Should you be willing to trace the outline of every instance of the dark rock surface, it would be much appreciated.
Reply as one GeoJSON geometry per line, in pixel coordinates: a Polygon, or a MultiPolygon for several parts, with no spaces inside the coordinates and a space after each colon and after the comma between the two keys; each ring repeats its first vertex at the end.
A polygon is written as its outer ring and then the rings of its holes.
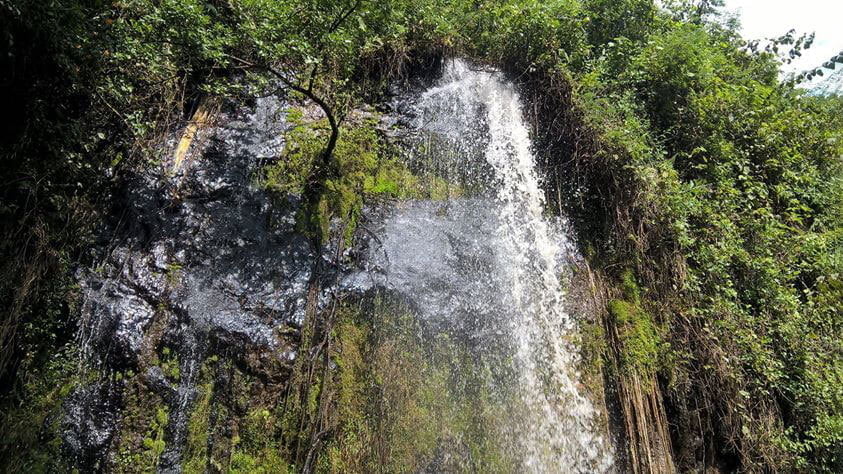
{"type": "MultiPolygon", "coordinates": [[[[97,265],[78,271],[78,279],[83,294],[82,319],[79,340],[86,360],[105,371],[137,370],[146,363],[143,359],[165,345],[173,348],[179,364],[179,381],[169,381],[158,366],[149,367],[145,375],[147,385],[169,404],[170,418],[167,447],[160,462],[161,470],[177,470],[199,366],[209,354],[209,348],[244,357],[257,351],[264,364],[291,365],[295,354],[292,339],[303,318],[305,295],[315,255],[306,239],[295,231],[296,199],[289,199],[285,205],[276,205],[267,193],[254,185],[255,174],[263,164],[278,157],[284,145],[285,103],[276,97],[259,98],[253,107],[230,107],[219,115],[217,125],[201,131],[189,156],[176,171],[173,163],[165,162],[133,177],[126,186],[123,210],[116,224],[104,232],[110,244],[101,248],[97,265]]],[[[66,402],[65,446],[80,468],[97,469],[96,460],[103,458],[119,428],[120,384],[97,383],[82,387],[66,402]]]]}

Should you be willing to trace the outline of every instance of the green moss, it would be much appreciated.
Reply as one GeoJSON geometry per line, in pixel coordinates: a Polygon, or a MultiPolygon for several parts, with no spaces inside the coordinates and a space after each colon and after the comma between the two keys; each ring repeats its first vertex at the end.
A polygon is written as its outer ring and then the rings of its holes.
{"type": "Polygon", "coordinates": [[[581,359],[581,366],[584,376],[582,380],[589,388],[589,393],[597,394],[602,392],[603,369],[607,346],[605,331],[601,321],[589,321],[588,320],[580,322],[579,333],[579,344],[581,359]]]}
{"type": "Polygon", "coordinates": [[[145,464],[152,468],[157,467],[161,456],[166,448],[166,444],[164,440],[164,436],[165,430],[169,422],[169,411],[167,407],[163,406],[157,409],[148,434],[143,440],[144,453],[143,458],[146,462],[145,464]]]}
{"type": "Polygon", "coordinates": [[[323,462],[324,467],[330,467],[338,472],[360,472],[363,467],[359,461],[367,456],[373,437],[372,429],[367,420],[366,378],[364,354],[368,329],[362,325],[357,325],[347,320],[342,320],[334,331],[338,342],[334,359],[339,371],[337,389],[337,415],[343,430],[327,448],[323,462]]]}
{"type": "MultiPolygon", "coordinates": [[[[434,176],[416,177],[397,157],[377,131],[378,117],[369,117],[343,126],[333,156],[333,165],[337,172],[325,181],[323,194],[315,209],[303,209],[298,216],[299,230],[307,232],[319,231],[323,240],[327,239],[332,219],[337,218],[342,222],[344,238],[349,239],[354,234],[364,201],[388,198],[406,199],[413,198],[446,199],[461,195],[462,189],[434,176]]],[[[279,160],[264,169],[258,184],[280,196],[303,194],[314,165],[326,143],[330,131],[326,120],[306,121],[300,109],[291,108],[287,119],[294,126],[285,134],[286,146],[279,160]]]]}
{"type": "Polygon", "coordinates": [[[229,466],[228,472],[232,474],[277,474],[283,474],[296,472],[294,468],[287,463],[275,449],[267,449],[255,456],[242,451],[235,451],[232,455],[229,466]]]}
{"type": "MultiPolygon", "coordinates": [[[[188,474],[205,472],[209,461],[208,447],[211,430],[210,421],[211,405],[214,389],[214,383],[209,381],[202,384],[199,389],[199,396],[188,423],[188,433],[184,452],[183,471],[188,474]]],[[[207,367],[203,367],[203,379],[207,371],[207,367]]]]}
{"type": "Polygon", "coordinates": [[[624,366],[644,373],[651,373],[657,369],[659,365],[661,340],[656,326],[649,315],[635,303],[617,299],[609,302],[608,309],[611,316],[617,326],[620,338],[621,361],[624,366]]]}
{"type": "Polygon", "coordinates": [[[142,376],[125,374],[122,417],[120,424],[120,432],[114,441],[113,450],[116,454],[110,466],[110,471],[122,473],[151,472],[156,471],[160,457],[166,447],[164,436],[169,420],[169,410],[164,401],[144,384],[142,376]]]}
{"type": "Polygon", "coordinates": [[[474,366],[474,359],[446,336],[428,342],[420,338],[414,316],[403,305],[376,301],[369,310],[351,307],[345,308],[335,330],[337,342],[332,358],[338,366],[335,421],[338,433],[328,445],[320,461],[320,469],[332,472],[411,472],[423,470],[442,452],[448,452],[454,465],[448,470],[465,470],[483,472],[503,472],[515,470],[513,462],[501,448],[500,416],[507,411],[488,390],[490,373],[474,366]]]}
{"type": "Polygon", "coordinates": [[[640,304],[641,300],[641,289],[636,279],[633,271],[627,268],[621,275],[621,287],[624,297],[628,300],[636,304],[640,304]]]}
{"type": "MultiPolygon", "coordinates": [[[[278,374],[270,372],[252,372],[253,368],[240,367],[231,357],[211,356],[202,365],[197,383],[199,394],[188,422],[182,467],[188,473],[209,472],[288,472],[290,462],[283,435],[289,433],[280,429],[285,405],[284,401],[285,385],[268,385],[264,377],[277,380],[278,374]],[[218,376],[227,378],[226,386],[217,386],[218,376]]],[[[295,425],[294,436],[306,437],[295,425]]]]}
{"type": "Polygon", "coordinates": [[[288,112],[288,122],[294,126],[285,133],[285,147],[283,153],[277,161],[264,169],[264,173],[259,183],[267,189],[283,194],[301,194],[311,171],[313,163],[325,145],[328,135],[327,122],[307,123],[303,120],[301,109],[291,108],[288,112]]]}
{"type": "Polygon", "coordinates": [[[273,412],[266,408],[256,408],[251,411],[241,420],[239,434],[232,442],[234,448],[230,459],[229,472],[234,473],[280,473],[295,472],[283,455],[284,451],[281,447],[276,436],[276,418],[273,412]]]}
{"type": "Polygon", "coordinates": [[[182,265],[175,263],[168,264],[165,272],[165,276],[167,281],[170,286],[174,286],[178,284],[181,278],[183,266],[182,265]]]}
{"type": "Polygon", "coordinates": [[[175,354],[167,347],[162,347],[160,357],[153,358],[152,363],[160,366],[164,375],[174,382],[178,382],[180,379],[180,362],[176,354],[175,354]]]}

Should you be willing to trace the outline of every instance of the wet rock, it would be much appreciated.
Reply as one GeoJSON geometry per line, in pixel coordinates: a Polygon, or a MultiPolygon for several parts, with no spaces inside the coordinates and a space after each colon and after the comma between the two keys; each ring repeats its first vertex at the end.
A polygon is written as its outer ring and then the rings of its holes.
{"type": "Polygon", "coordinates": [[[160,396],[170,404],[174,403],[177,398],[177,390],[166,378],[161,368],[157,366],[150,366],[144,374],[146,384],[152,391],[160,396]]]}
{"type": "MultiPolygon", "coordinates": [[[[227,106],[217,121],[219,125],[203,131],[202,144],[175,169],[149,167],[126,181],[123,206],[116,214],[114,225],[103,231],[103,245],[95,267],[80,270],[78,277],[83,296],[82,323],[78,339],[88,360],[103,369],[141,368],[148,388],[165,400],[170,412],[166,446],[158,467],[163,471],[178,471],[187,424],[196,392],[195,387],[203,361],[214,353],[236,354],[240,364],[268,377],[280,377],[291,365],[289,339],[297,337],[298,331],[278,331],[278,327],[294,328],[303,319],[305,296],[315,255],[307,239],[294,230],[298,199],[292,196],[284,206],[277,206],[265,191],[252,185],[259,167],[278,156],[283,147],[285,103],[275,97],[259,99],[253,107],[227,106]],[[180,378],[173,383],[149,358],[165,341],[179,363],[180,378]]],[[[102,455],[121,418],[113,399],[120,393],[105,393],[100,383],[81,388],[68,399],[66,443],[81,467],[102,455]]]]}
{"type": "Polygon", "coordinates": [[[82,342],[88,353],[95,355],[98,362],[106,361],[116,367],[137,365],[137,356],[142,345],[144,332],[154,316],[155,309],[133,289],[124,282],[119,281],[94,281],[84,287],[86,298],[83,307],[83,319],[89,330],[82,334],[82,342]]]}
{"type": "Polygon", "coordinates": [[[104,470],[105,452],[116,432],[119,419],[119,406],[116,385],[110,382],[105,381],[91,384],[76,391],[65,401],[65,409],[66,413],[63,425],[64,448],[70,459],[74,460],[77,466],[87,472],[104,470]]]}

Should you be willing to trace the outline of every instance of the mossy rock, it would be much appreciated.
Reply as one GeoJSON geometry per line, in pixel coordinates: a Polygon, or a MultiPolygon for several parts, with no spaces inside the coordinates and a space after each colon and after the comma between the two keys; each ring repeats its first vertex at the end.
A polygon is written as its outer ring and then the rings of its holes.
{"type": "Polygon", "coordinates": [[[658,369],[660,357],[660,349],[662,342],[657,328],[650,315],[637,304],[626,300],[616,299],[609,302],[608,311],[617,327],[620,339],[620,346],[621,362],[624,367],[632,369],[641,373],[652,373],[658,369]]]}
{"type": "MultiPolygon", "coordinates": [[[[461,188],[435,176],[416,176],[398,157],[399,153],[378,131],[378,115],[348,121],[342,128],[331,161],[332,171],[322,184],[323,190],[318,203],[310,209],[301,209],[297,218],[299,230],[306,233],[319,233],[322,241],[327,240],[332,220],[338,219],[342,222],[343,238],[349,241],[356,228],[364,202],[382,199],[447,199],[459,196],[464,192],[461,188]]],[[[285,135],[286,147],[279,159],[263,169],[258,179],[258,185],[280,196],[303,195],[309,186],[315,186],[311,179],[329,137],[330,129],[326,119],[306,121],[300,108],[292,108],[288,113],[288,120],[293,126],[285,135]]]]}

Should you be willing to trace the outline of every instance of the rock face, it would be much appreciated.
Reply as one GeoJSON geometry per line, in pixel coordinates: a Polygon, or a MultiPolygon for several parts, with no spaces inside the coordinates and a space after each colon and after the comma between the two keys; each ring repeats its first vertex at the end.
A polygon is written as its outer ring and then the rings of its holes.
{"type": "Polygon", "coordinates": [[[576,257],[562,221],[545,216],[543,197],[517,92],[497,74],[472,70],[459,60],[449,65],[441,81],[392,100],[390,114],[359,110],[346,122],[347,136],[334,159],[346,174],[325,185],[355,196],[360,210],[336,212],[326,249],[313,250],[311,241],[297,231],[298,197],[272,194],[256,182],[265,166],[280,158],[287,136],[291,152],[312,144],[301,129],[318,124],[318,117],[285,119],[286,103],[271,97],[211,114],[208,103],[199,108],[202,126],[188,126],[178,142],[175,156],[130,179],[92,266],[77,273],[82,299],[78,344],[91,374],[66,401],[62,441],[74,465],[84,471],[145,472],[272,472],[330,470],[405,472],[467,471],[472,472],[595,472],[611,470],[614,461],[599,407],[584,393],[574,343],[577,315],[570,312],[564,289],[576,257]],[[355,129],[379,132],[355,144],[355,129]],[[349,175],[367,178],[342,182],[349,175]]]}
{"type": "MultiPolygon", "coordinates": [[[[123,213],[104,234],[110,244],[102,247],[97,266],[79,271],[78,278],[83,295],[82,318],[79,340],[85,359],[108,373],[141,372],[146,386],[163,400],[170,412],[166,447],[159,466],[165,471],[179,469],[188,407],[193,401],[199,368],[210,352],[231,354],[245,365],[260,366],[269,371],[282,371],[293,363],[292,341],[303,319],[304,297],[315,257],[306,238],[294,231],[297,203],[292,198],[282,206],[253,184],[258,167],[279,156],[285,131],[284,102],[272,97],[258,99],[254,107],[230,108],[218,114],[217,125],[199,131],[190,154],[176,170],[170,161],[136,176],[126,186],[123,213]],[[171,362],[160,361],[174,349],[171,362]],[[158,366],[167,363],[169,377],[158,366]]],[[[81,468],[103,468],[94,460],[103,459],[118,433],[123,383],[98,383],[80,388],[66,403],[68,421],[64,441],[81,468]]]]}

